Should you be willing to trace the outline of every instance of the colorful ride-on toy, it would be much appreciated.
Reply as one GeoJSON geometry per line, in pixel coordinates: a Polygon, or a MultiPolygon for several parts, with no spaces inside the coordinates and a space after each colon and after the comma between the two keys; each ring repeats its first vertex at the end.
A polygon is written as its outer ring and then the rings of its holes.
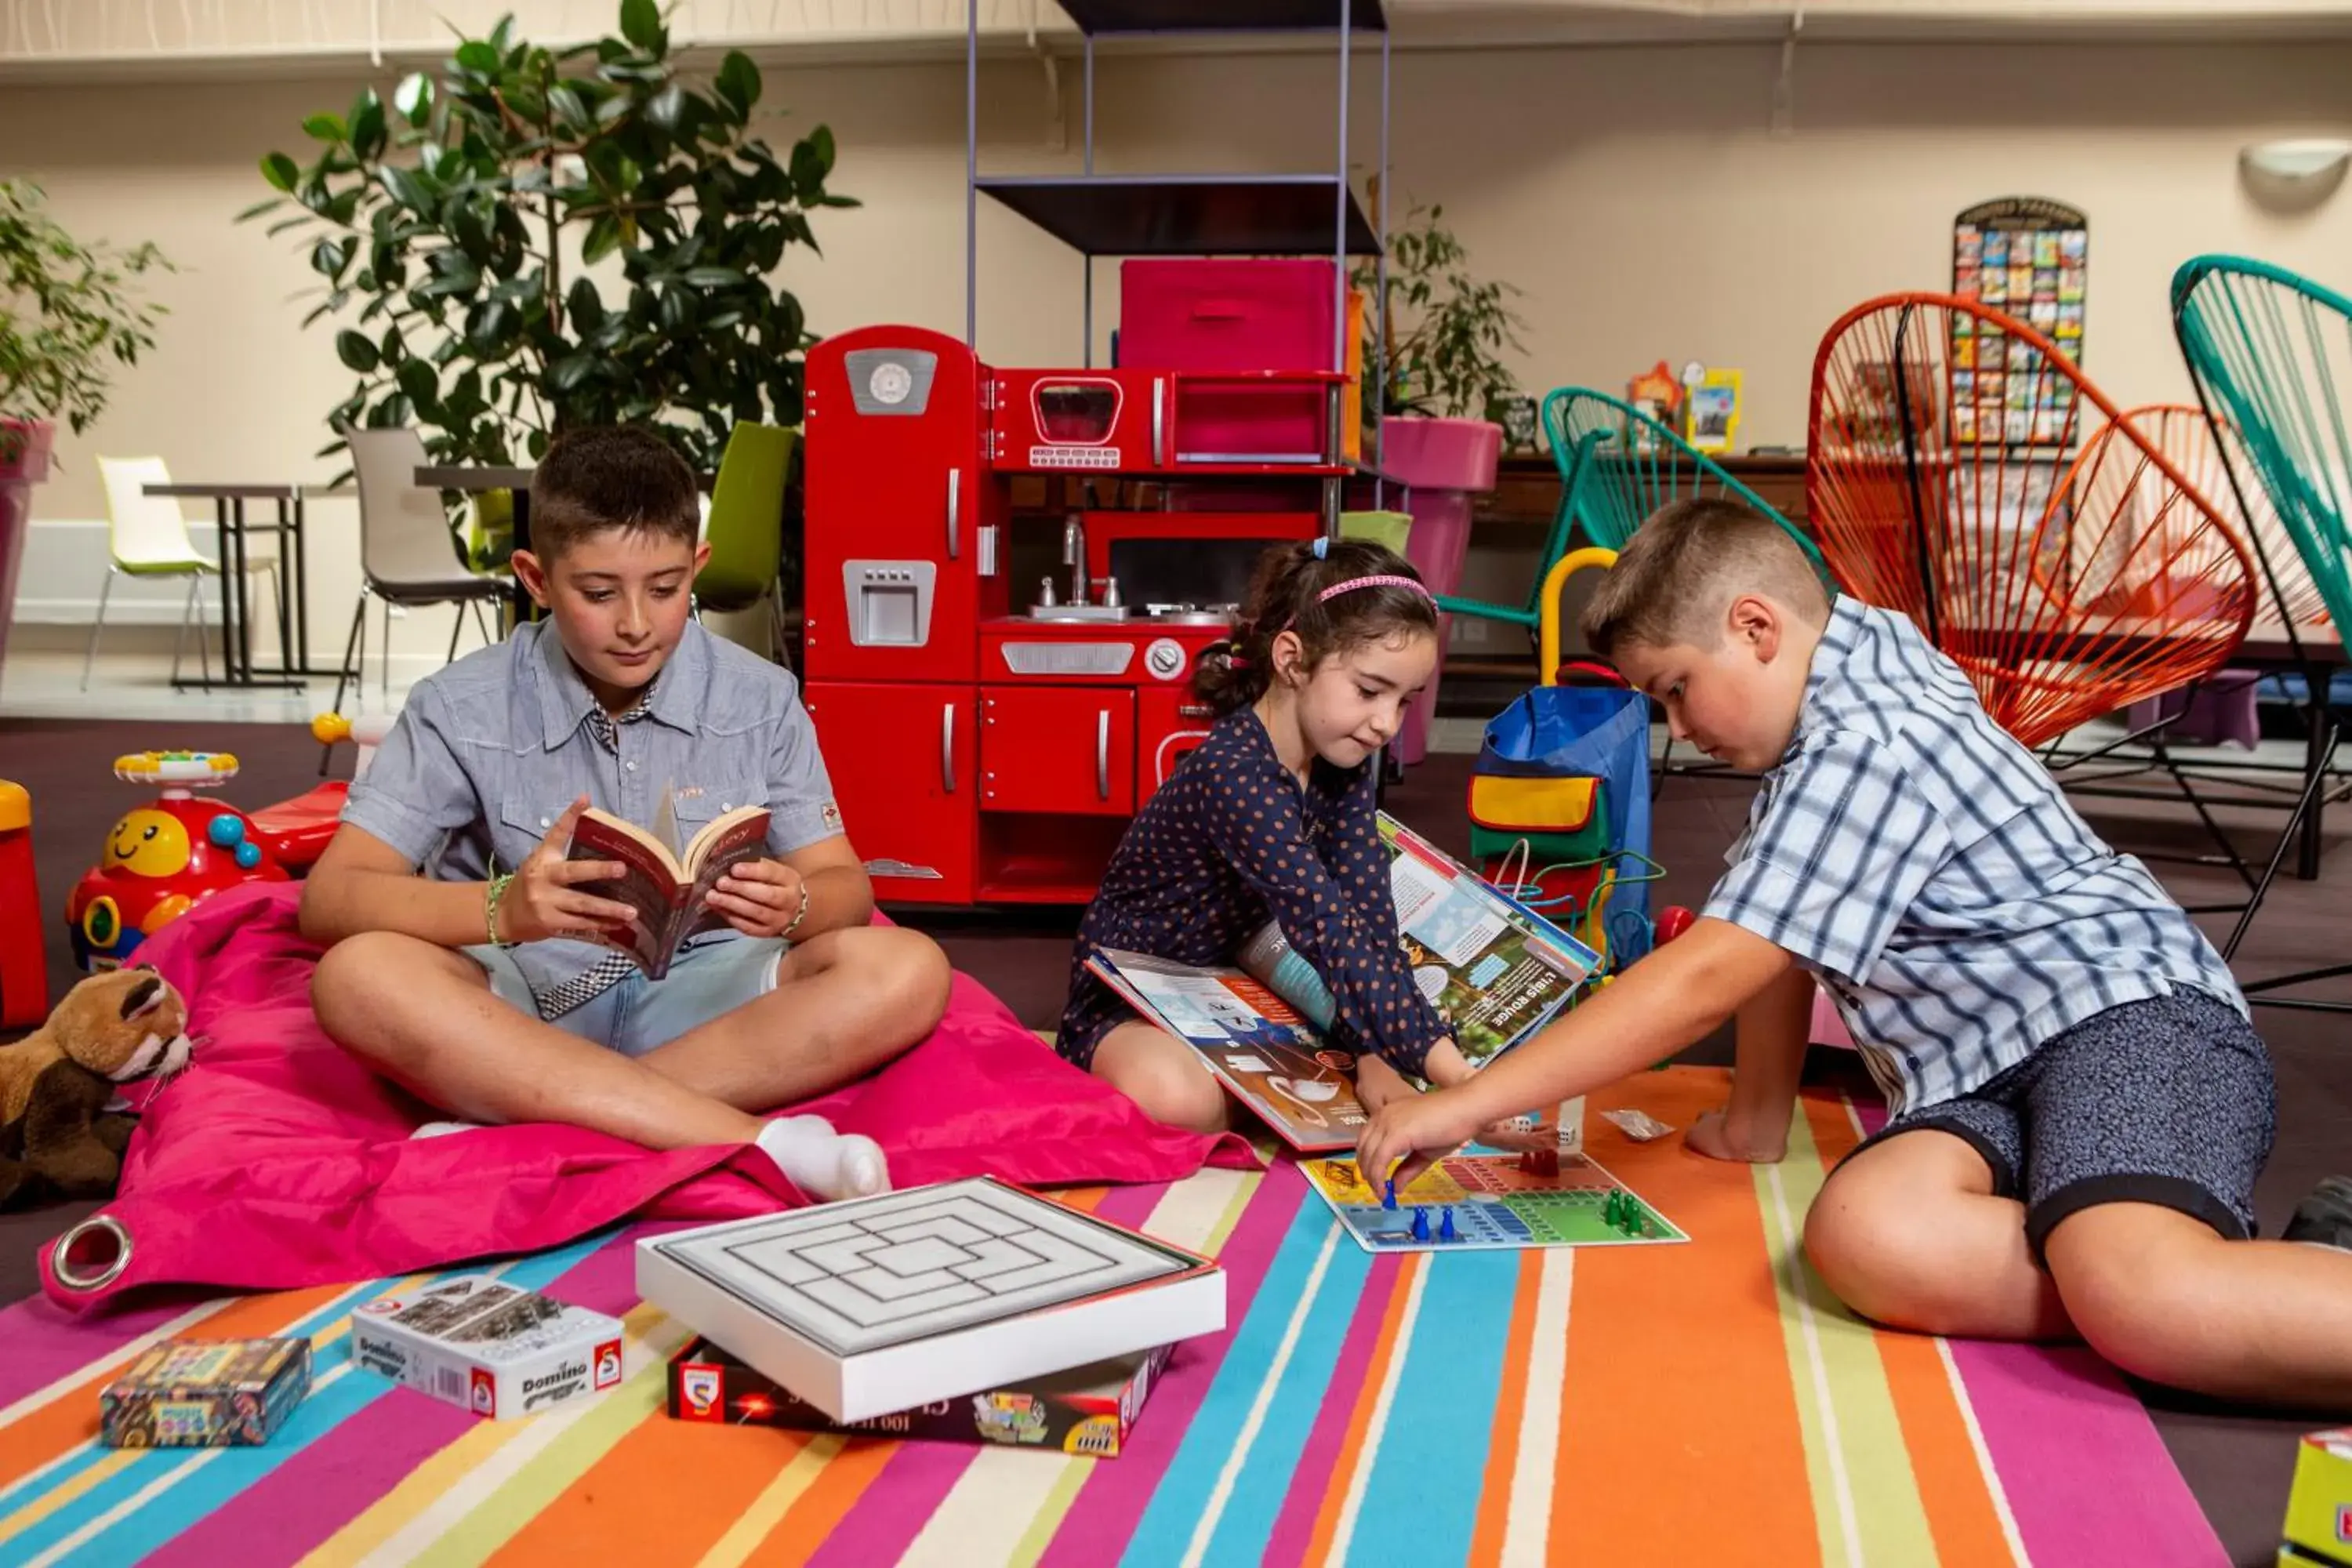
{"type": "Polygon", "coordinates": [[[66,919],[76,963],[90,973],[121,966],[146,938],[214,892],[253,880],[286,880],[289,874],[274,852],[276,846],[243,812],[219,802],[200,799],[194,792],[220,787],[236,776],[237,760],[226,752],[168,752],[131,754],[116,759],[113,772],[121,780],[165,785],[159,799],[126,813],[111,828],[99,864],[80,879],[68,899],[66,919]]]}

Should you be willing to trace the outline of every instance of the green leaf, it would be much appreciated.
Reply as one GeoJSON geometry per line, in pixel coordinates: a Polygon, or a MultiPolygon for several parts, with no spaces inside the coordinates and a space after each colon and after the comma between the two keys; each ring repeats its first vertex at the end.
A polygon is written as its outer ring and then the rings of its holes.
{"type": "Polygon", "coordinates": [[[435,193],[427,179],[414,171],[387,164],[377,171],[379,182],[394,201],[422,216],[431,216],[436,205],[435,193]]]}
{"type": "Polygon", "coordinates": [[[335,344],[339,357],[347,368],[362,374],[373,373],[380,364],[380,356],[376,344],[357,330],[346,329],[337,334],[335,344]]]}
{"type": "Polygon", "coordinates": [[[292,193],[299,175],[299,168],[290,157],[281,153],[273,152],[261,159],[259,167],[266,181],[280,192],[292,193]]]}
{"type": "Polygon", "coordinates": [[[584,276],[574,280],[567,296],[567,309],[571,328],[574,333],[586,333],[593,331],[604,318],[603,303],[593,280],[584,276]]]}
{"type": "Polygon", "coordinates": [[[592,353],[583,352],[562,357],[549,367],[548,378],[551,388],[558,392],[571,392],[583,384],[595,370],[599,363],[598,356],[592,353]]]}
{"type": "Polygon", "coordinates": [[[713,84],[715,91],[736,111],[736,119],[740,121],[745,119],[761,96],[762,83],[758,67],[740,49],[727,53],[713,84]]]}
{"type": "Polygon", "coordinates": [[[387,140],[388,131],[385,113],[373,89],[362,90],[350,122],[350,141],[353,152],[361,160],[371,160],[382,154],[387,140]]]}
{"type": "Polygon", "coordinates": [[[332,279],[339,279],[350,258],[350,251],[341,240],[322,239],[314,246],[310,258],[310,265],[314,270],[332,279]]]}
{"type": "Polygon", "coordinates": [[[423,129],[426,123],[435,100],[435,89],[432,79],[420,71],[404,79],[395,90],[394,106],[412,128],[423,129]]]}
{"type": "Polygon", "coordinates": [[[500,69],[500,51],[488,43],[481,40],[467,40],[455,51],[454,61],[463,70],[486,78],[495,78],[500,69]]]}
{"type": "Polygon", "coordinates": [[[239,213],[235,221],[241,223],[247,221],[274,210],[282,205],[282,197],[272,197],[253,205],[239,213]]]}
{"type": "Polygon", "coordinates": [[[637,48],[649,53],[658,52],[664,40],[656,0],[623,0],[620,11],[620,23],[623,37],[637,48]]]}
{"type": "Polygon", "coordinates": [[[316,140],[331,143],[343,141],[347,135],[343,119],[331,113],[319,112],[307,117],[302,122],[303,131],[316,140]]]}
{"type": "Polygon", "coordinates": [[[673,82],[666,86],[646,104],[645,112],[646,120],[656,128],[675,138],[686,115],[687,95],[683,88],[673,82]]]}
{"type": "Polygon", "coordinates": [[[560,125],[574,136],[583,136],[593,131],[595,123],[593,113],[577,87],[569,83],[558,83],[546,93],[547,101],[560,125]]]}
{"type": "Polygon", "coordinates": [[[621,240],[619,221],[607,213],[593,220],[583,241],[582,255],[583,264],[593,266],[619,248],[621,240]]]}
{"type": "Polygon", "coordinates": [[[419,407],[430,411],[437,402],[438,380],[435,368],[429,361],[413,357],[402,361],[395,373],[395,380],[402,390],[419,407]]]}
{"type": "Polygon", "coordinates": [[[746,281],[744,274],[735,268],[714,266],[691,267],[683,273],[682,281],[696,288],[714,289],[732,287],[746,281]]]}

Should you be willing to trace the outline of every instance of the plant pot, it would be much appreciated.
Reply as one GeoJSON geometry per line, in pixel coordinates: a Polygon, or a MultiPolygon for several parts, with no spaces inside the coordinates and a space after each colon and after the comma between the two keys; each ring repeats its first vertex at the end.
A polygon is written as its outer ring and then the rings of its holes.
{"type": "Polygon", "coordinates": [[[4,668],[16,596],[18,576],[29,529],[33,487],[47,478],[55,431],[51,422],[0,418],[0,668],[4,668]]]}
{"type": "MultiPolygon", "coordinates": [[[[1491,421],[1390,416],[1380,422],[1381,470],[1411,487],[1405,507],[1412,518],[1407,556],[1433,594],[1451,595],[1457,589],[1470,533],[1474,495],[1494,488],[1504,432],[1491,421]]],[[[1397,741],[1398,757],[1405,764],[1418,763],[1426,753],[1428,730],[1433,713],[1451,616],[1441,616],[1439,668],[1410,710],[1397,741]]]]}

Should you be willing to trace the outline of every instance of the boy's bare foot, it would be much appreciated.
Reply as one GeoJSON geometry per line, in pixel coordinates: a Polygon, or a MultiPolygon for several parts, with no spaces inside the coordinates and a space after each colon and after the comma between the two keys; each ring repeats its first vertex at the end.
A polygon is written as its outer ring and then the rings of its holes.
{"type": "Polygon", "coordinates": [[[1694,1152],[1713,1159],[1734,1163],[1774,1163],[1785,1157],[1787,1142],[1785,1127],[1775,1139],[1744,1124],[1733,1121],[1726,1110],[1703,1114],[1685,1133],[1685,1146],[1694,1152]]]}

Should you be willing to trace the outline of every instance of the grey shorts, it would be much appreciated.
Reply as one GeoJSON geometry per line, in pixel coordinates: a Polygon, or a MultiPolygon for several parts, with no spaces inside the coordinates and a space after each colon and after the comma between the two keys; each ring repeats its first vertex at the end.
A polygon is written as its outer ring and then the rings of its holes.
{"type": "Polygon", "coordinates": [[[2256,1230],[2251,1194],[2276,1134],[2275,1097],[2270,1059],[2261,1039],[2238,1010],[2203,992],[2187,990],[2116,1007],[2062,1033],[1972,1093],[1899,1116],[1854,1152],[1916,1130],[1937,1130],[1959,1137],[1987,1161],[1996,1194],[2024,1204],[2029,1242],[2037,1259],[2051,1231],[2069,1215],[2105,1203],[2133,1202],[2169,1207],[2206,1223],[2228,1239],[2249,1238],[2256,1230]]]}
{"type": "MultiPolygon", "coordinates": [[[[774,989],[785,942],[779,939],[734,937],[696,942],[681,951],[662,980],[651,981],[636,969],[596,995],[549,1021],[560,1029],[631,1057],[640,1056],[774,989]]],[[[510,952],[494,946],[474,945],[461,950],[485,971],[494,994],[534,1017],[541,1014],[530,984],[510,952]]]]}

